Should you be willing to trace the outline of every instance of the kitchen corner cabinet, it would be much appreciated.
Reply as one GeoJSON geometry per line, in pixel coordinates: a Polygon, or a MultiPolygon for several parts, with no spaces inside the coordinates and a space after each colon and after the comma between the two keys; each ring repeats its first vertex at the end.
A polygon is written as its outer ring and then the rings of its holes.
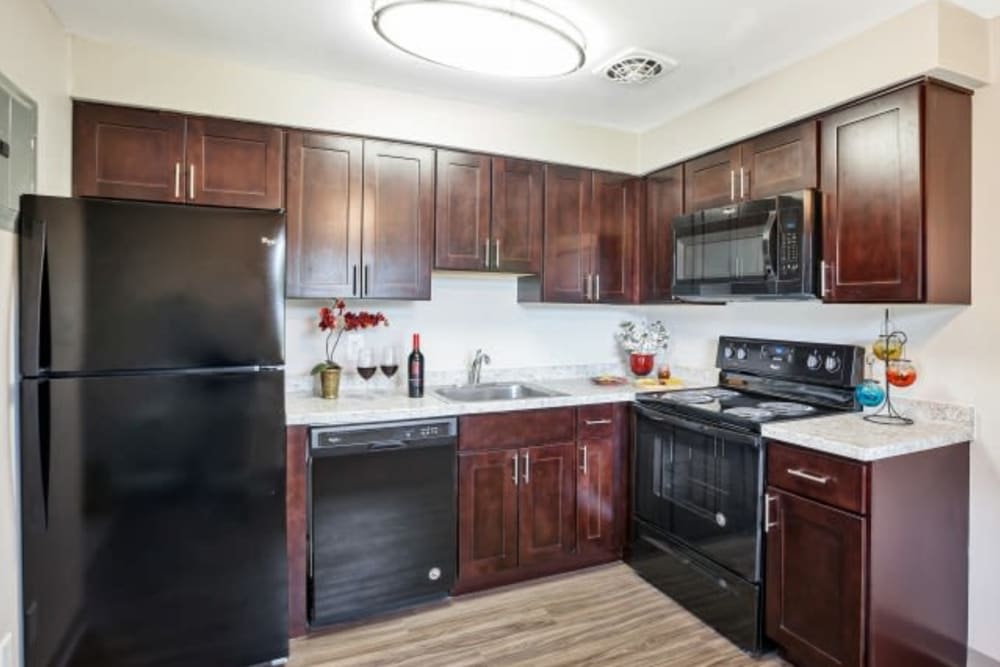
{"type": "Polygon", "coordinates": [[[438,151],[437,170],[435,269],[451,270],[537,273],[541,271],[542,223],[543,211],[543,164],[533,162],[449,151],[438,151]]]}
{"type": "Polygon", "coordinates": [[[822,296],[826,302],[913,302],[970,304],[971,295],[971,94],[933,81],[923,81],[863,101],[821,117],[821,177],[823,228],[822,296]]]}
{"type": "Polygon", "coordinates": [[[559,166],[547,165],[545,172],[545,220],[542,300],[549,302],[584,303],[628,303],[634,299],[634,246],[636,239],[641,188],[641,180],[633,177],[559,166]]]}
{"type": "Polygon", "coordinates": [[[682,164],[650,174],[645,180],[645,196],[646,208],[639,230],[638,248],[639,249],[639,303],[653,303],[670,301],[672,297],[673,259],[674,250],[672,225],[674,217],[683,213],[684,183],[684,172],[682,164]]]}
{"type": "Polygon", "coordinates": [[[791,662],[801,667],[878,667],[882,665],[964,665],[966,658],[969,495],[968,444],[956,445],[864,463],[770,441],[767,446],[765,631],[791,662]]]}
{"type": "Polygon", "coordinates": [[[434,149],[319,133],[291,131],[288,138],[287,276],[286,295],[292,298],[349,298],[429,299],[433,235],[434,149]]]}
{"type": "Polygon", "coordinates": [[[747,200],[764,198],[787,192],[817,187],[818,143],[816,121],[807,121],[757,136],[742,143],[715,151],[684,163],[685,213],[747,200]]]}
{"type": "Polygon", "coordinates": [[[284,206],[284,134],[280,128],[257,124],[82,102],[74,102],[73,195],[265,209],[278,209],[284,206]]]}
{"type": "Polygon", "coordinates": [[[602,405],[579,409],[580,433],[576,408],[562,408],[467,416],[459,419],[458,505],[459,509],[457,593],[464,593],[620,558],[624,509],[623,406],[602,405]]]}

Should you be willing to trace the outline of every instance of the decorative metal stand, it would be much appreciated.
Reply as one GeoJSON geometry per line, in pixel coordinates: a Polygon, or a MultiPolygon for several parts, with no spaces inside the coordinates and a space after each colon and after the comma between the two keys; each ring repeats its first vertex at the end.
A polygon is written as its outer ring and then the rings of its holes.
{"type": "Polygon", "coordinates": [[[881,342],[885,351],[885,357],[883,361],[885,365],[885,399],[881,406],[875,413],[865,416],[864,419],[870,422],[879,424],[904,426],[914,424],[913,420],[900,414],[892,403],[891,392],[892,384],[889,380],[889,373],[892,351],[898,349],[899,359],[905,359],[905,347],[908,337],[904,332],[891,329],[888,309],[886,309],[882,331],[878,338],[881,342]]]}

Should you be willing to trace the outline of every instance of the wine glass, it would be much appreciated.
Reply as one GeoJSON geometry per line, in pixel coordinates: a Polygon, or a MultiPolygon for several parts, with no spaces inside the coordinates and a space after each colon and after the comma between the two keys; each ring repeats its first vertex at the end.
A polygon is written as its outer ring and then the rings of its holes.
{"type": "Polygon", "coordinates": [[[390,392],[393,385],[393,378],[398,371],[399,363],[399,356],[395,347],[390,346],[383,349],[380,367],[381,371],[388,381],[390,392]]]}
{"type": "Polygon", "coordinates": [[[377,370],[372,349],[364,348],[359,351],[356,366],[358,374],[365,382],[365,397],[370,396],[368,382],[373,376],[377,370]]]}

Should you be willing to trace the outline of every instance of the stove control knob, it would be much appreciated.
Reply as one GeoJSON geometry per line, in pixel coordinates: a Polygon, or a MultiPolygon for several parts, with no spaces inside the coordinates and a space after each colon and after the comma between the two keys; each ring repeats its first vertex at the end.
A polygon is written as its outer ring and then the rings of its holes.
{"type": "Polygon", "coordinates": [[[828,355],[825,360],[825,369],[831,373],[835,373],[840,370],[841,366],[841,362],[840,358],[834,355],[828,355]]]}
{"type": "Polygon", "coordinates": [[[822,361],[818,351],[812,351],[808,356],[806,360],[806,364],[808,369],[814,371],[819,369],[822,363],[822,361]]]}
{"type": "Polygon", "coordinates": [[[748,353],[746,347],[742,347],[737,350],[736,354],[738,360],[742,361],[747,359],[748,353]]]}
{"type": "Polygon", "coordinates": [[[727,359],[731,359],[734,354],[734,350],[732,346],[727,345],[723,351],[724,357],[727,359]]]}

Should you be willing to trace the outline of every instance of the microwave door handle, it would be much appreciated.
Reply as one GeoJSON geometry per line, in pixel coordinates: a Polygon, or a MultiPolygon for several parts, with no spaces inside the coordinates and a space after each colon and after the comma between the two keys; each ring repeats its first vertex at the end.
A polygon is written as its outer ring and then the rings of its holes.
{"type": "Polygon", "coordinates": [[[778,245],[776,241],[772,241],[773,232],[777,221],[777,211],[773,210],[769,212],[762,236],[763,246],[763,254],[766,262],[765,269],[767,277],[775,276],[777,272],[776,268],[777,264],[777,249],[778,245]]]}

